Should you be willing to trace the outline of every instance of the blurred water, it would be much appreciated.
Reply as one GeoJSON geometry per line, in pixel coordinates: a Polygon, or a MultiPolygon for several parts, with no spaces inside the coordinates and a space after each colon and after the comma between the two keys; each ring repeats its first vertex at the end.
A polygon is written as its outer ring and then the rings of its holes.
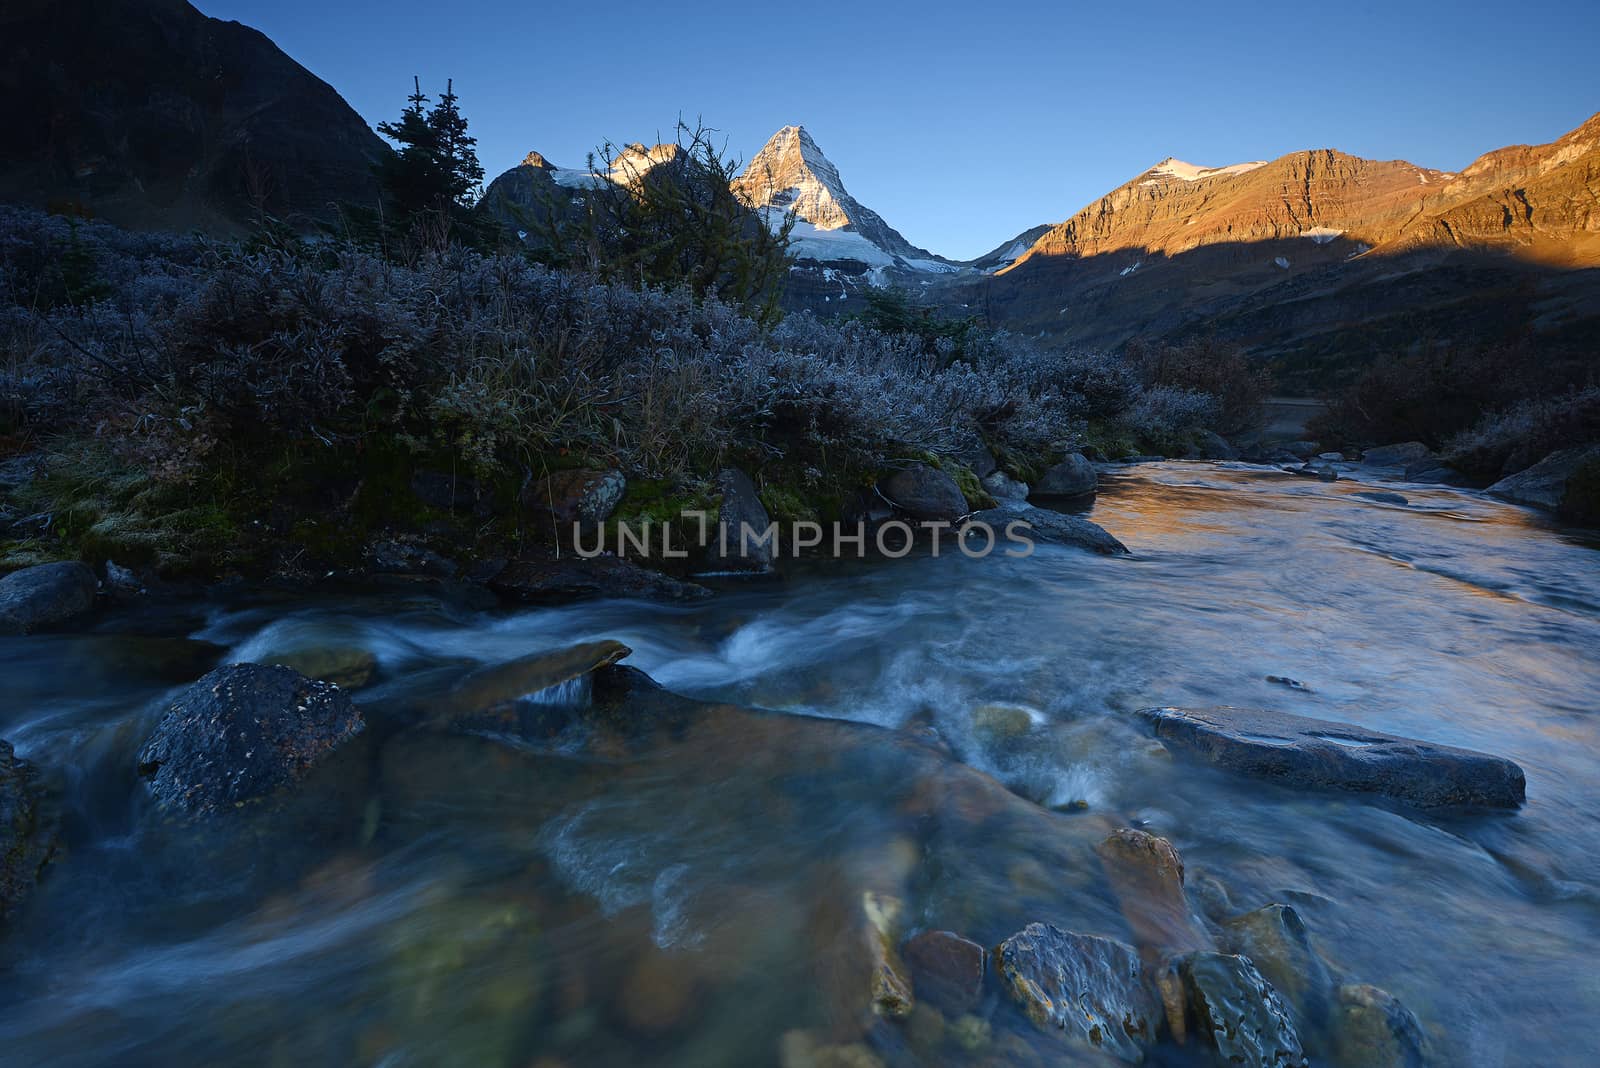
{"type": "MultiPolygon", "coordinates": [[[[1445,1064],[1589,1064],[1600,1051],[1587,1021],[1600,1011],[1600,558],[1591,539],[1468,491],[1400,485],[1407,507],[1360,499],[1361,482],[1313,483],[1242,465],[1146,465],[1109,477],[1092,515],[1136,552],[1124,561],[1043,545],[1033,557],[804,565],[786,581],[734,585],[691,607],[612,602],[495,613],[418,591],[191,606],[103,624],[96,633],[4,640],[0,652],[12,699],[0,708],[0,733],[52,774],[68,809],[69,852],[0,950],[0,1062],[21,1064],[262,1063],[776,1063],[781,1034],[828,1018],[816,957],[835,888],[893,884],[917,925],[948,926],[990,945],[1032,918],[1126,938],[1085,849],[1108,827],[1136,822],[1174,841],[1195,878],[1218,878],[1239,911],[1277,900],[1298,908],[1324,954],[1350,977],[1389,989],[1419,1014],[1445,1064]],[[198,831],[167,825],[148,811],[130,766],[167,693],[211,664],[313,643],[363,646],[379,657],[378,682],[357,696],[379,718],[476,665],[608,637],[633,647],[630,663],[681,694],[887,727],[930,723],[960,759],[1045,810],[966,837],[958,820],[908,818],[920,763],[813,719],[723,723],[648,754],[584,746],[510,746],[502,740],[378,735],[315,783],[301,808],[245,827],[198,831]],[[1529,803],[1520,813],[1426,818],[1350,797],[1299,794],[1160,759],[1128,713],[1147,704],[1257,704],[1504,754],[1526,768],[1529,803]],[[1015,734],[982,725],[984,705],[1017,706],[1027,721],[1015,734]]],[[[877,1052],[888,1060],[964,1063],[964,1047],[922,1040],[877,1052]]],[[[541,698],[558,705],[584,696],[577,684],[541,698]]]]}

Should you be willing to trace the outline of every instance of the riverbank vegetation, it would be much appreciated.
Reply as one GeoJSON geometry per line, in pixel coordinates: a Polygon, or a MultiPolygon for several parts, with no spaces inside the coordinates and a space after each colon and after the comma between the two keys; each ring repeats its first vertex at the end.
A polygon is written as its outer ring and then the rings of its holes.
{"type": "Polygon", "coordinates": [[[638,287],[533,263],[519,251],[486,253],[457,247],[395,259],[354,242],[274,239],[240,243],[129,233],[93,223],[10,209],[0,214],[0,320],[6,357],[0,384],[0,417],[9,453],[45,454],[47,462],[13,503],[11,551],[22,558],[66,554],[208,569],[271,563],[284,555],[347,556],[374,530],[393,524],[441,531],[452,522],[413,492],[416,472],[446,472],[488,505],[450,537],[514,542],[526,533],[517,502],[524,484],[558,467],[615,467],[670,494],[729,464],[748,470],[770,497],[825,518],[881,471],[928,457],[959,471],[976,449],[989,448],[1022,475],[1098,440],[1121,452],[1176,443],[1215,424],[1225,398],[1148,379],[1135,364],[1109,355],[1053,352],[1006,334],[966,328],[958,346],[940,332],[894,332],[795,313],[771,325],[688,287],[638,287]]]}

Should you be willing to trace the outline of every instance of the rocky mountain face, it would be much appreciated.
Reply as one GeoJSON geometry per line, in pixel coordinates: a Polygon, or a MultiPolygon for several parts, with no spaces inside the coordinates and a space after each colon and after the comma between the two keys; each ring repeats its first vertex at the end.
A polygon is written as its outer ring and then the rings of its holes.
{"type": "Polygon", "coordinates": [[[1501,149],[1481,157],[1458,175],[1399,161],[1372,161],[1324,149],[1213,169],[1166,159],[1044,233],[1025,253],[990,277],[952,279],[939,294],[949,304],[984,307],[1001,324],[1065,345],[1116,347],[1137,336],[1169,338],[1205,334],[1235,340],[1273,365],[1288,388],[1319,389],[1375,354],[1425,344],[1534,341],[1560,350],[1584,343],[1600,325],[1600,115],[1552,144],[1501,149]]]}
{"type": "Polygon", "coordinates": [[[301,225],[330,215],[333,202],[375,203],[378,189],[372,170],[389,149],[334,90],[290,58],[257,30],[205,16],[183,0],[8,0],[0,9],[0,87],[10,103],[0,113],[0,139],[7,147],[0,169],[0,200],[79,209],[129,227],[236,232],[258,217],[260,209],[301,225]]]}
{"type": "Polygon", "coordinates": [[[750,161],[733,186],[742,202],[762,213],[775,228],[789,214],[794,218],[790,249],[796,261],[785,293],[789,308],[810,308],[830,313],[859,310],[863,286],[895,285],[918,288],[932,276],[957,273],[961,266],[910,243],[876,212],[859,203],[847,191],[838,170],[803,127],[791,125],[779,130],[750,161]]]}

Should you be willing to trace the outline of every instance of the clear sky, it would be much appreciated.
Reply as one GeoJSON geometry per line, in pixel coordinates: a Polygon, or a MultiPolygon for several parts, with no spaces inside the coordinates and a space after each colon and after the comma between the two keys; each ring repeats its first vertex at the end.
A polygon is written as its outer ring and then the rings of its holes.
{"type": "Polygon", "coordinates": [[[1212,166],[1321,147],[1455,171],[1491,147],[1552,140],[1600,109],[1600,3],[1595,0],[1362,0],[1317,4],[1186,0],[874,3],[789,4],[564,0],[193,0],[206,14],[254,25],[337,90],[371,123],[398,114],[415,73],[433,90],[453,76],[491,178],[536,149],[561,166],[577,166],[600,140],[652,142],[670,134],[677,115],[702,116],[744,160],[786,123],[804,124],[840,171],[848,190],[916,244],[957,259],[977,256],[1033,224],[1059,221],[1166,156],[1212,166]]]}

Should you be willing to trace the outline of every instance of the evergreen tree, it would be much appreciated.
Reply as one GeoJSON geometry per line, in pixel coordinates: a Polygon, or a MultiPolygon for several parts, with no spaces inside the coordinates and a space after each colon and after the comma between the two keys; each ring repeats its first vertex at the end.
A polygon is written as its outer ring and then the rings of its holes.
{"type": "Polygon", "coordinates": [[[475,152],[476,139],[471,136],[451,79],[444,94],[430,107],[430,97],[420,89],[420,79],[414,77],[414,89],[398,121],[379,123],[376,131],[396,144],[396,151],[380,165],[379,172],[392,222],[403,235],[421,228],[440,233],[463,225],[480,191],[484,172],[475,152]]]}

